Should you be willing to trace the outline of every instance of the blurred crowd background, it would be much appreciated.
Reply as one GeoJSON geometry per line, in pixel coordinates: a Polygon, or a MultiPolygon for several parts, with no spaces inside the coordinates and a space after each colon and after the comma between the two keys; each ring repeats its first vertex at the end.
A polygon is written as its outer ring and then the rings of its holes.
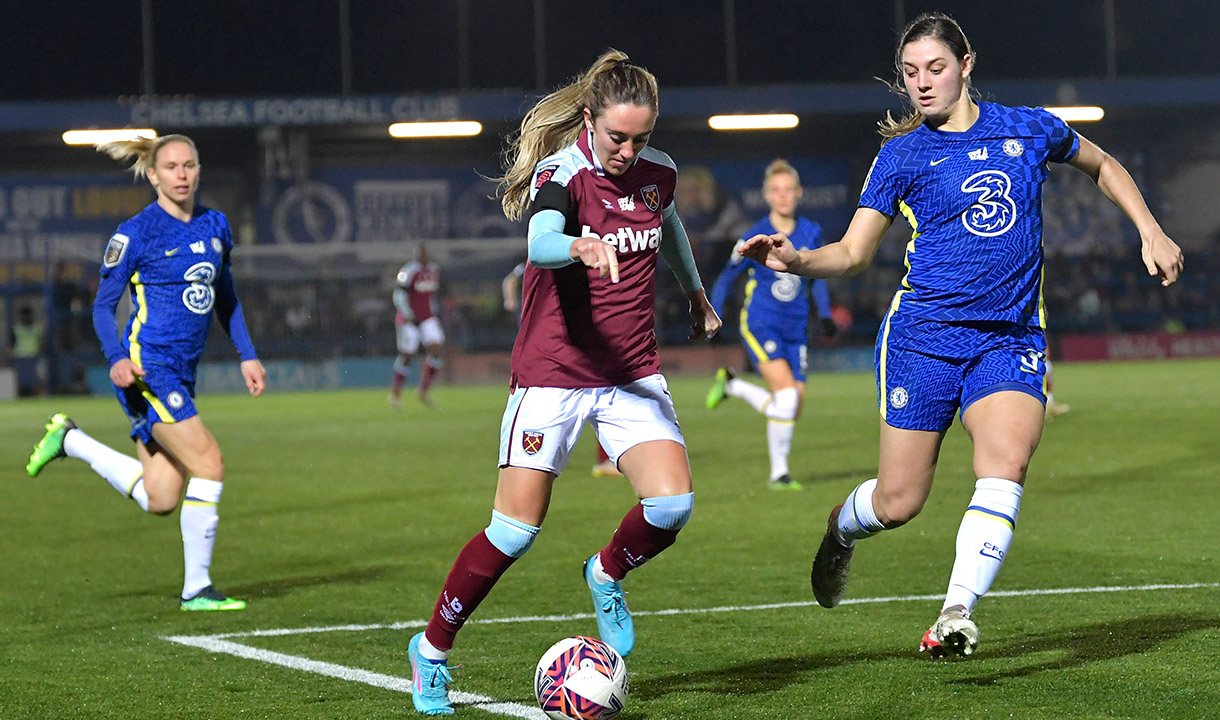
{"type": "MultiPolygon", "coordinates": [[[[525,256],[524,227],[504,219],[488,178],[497,174],[504,140],[539,94],[581,71],[603,47],[616,46],[658,74],[662,112],[651,144],[671,155],[680,167],[676,205],[690,236],[705,285],[710,287],[742,232],[766,212],[760,189],[763,167],[785,157],[802,173],[802,213],[820,223],[831,241],[844,231],[879,141],[874,123],[899,100],[873,77],[890,77],[895,30],[921,10],[942,9],[955,14],[980,53],[975,83],[984,98],[1012,104],[1104,106],[1103,120],[1074,126],[1126,164],[1164,228],[1186,251],[1186,273],[1167,291],[1144,272],[1136,230],[1084,175],[1055,166],[1045,192],[1045,294],[1050,334],[1177,333],[1220,329],[1220,160],[1220,49],[1205,28],[1220,27],[1220,9],[1171,0],[1153,7],[1126,0],[1024,3],[1021,17],[1003,18],[976,3],[870,0],[860,3],[623,3],[611,10],[538,0],[437,3],[325,0],[207,8],[220,32],[292,15],[282,37],[255,48],[193,42],[203,10],[144,0],[91,25],[71,16],[56,42],[117,49],[83,78],[49,61],[37,75],[0,79],[0,339],[0,368],[12,368],[23,394],[84,392],[88,369],[105,363],[92,330],[91,307],[103,246],[116,225],[153,200],[152,190],[88,148],[65,147],[57,135],[70,127],[146,126],[195,138],[204,168],[200,201],[227,213],[237,242],[233,265],[250,330],[263,359],[388,358],[394,354],[393,277],[421,243],[443,270],[442,315],[452,354],[505,352],[513,342],[517,322],[501,299],[501,281],[525,256]],[[707,128],[708,114],[780,111],[797,112],[802,122],[793,130],[725,134],[707,128]],[[389,120],[469,119],[484,123],[478,137],[395,140],[385,131],[389,120]]],[[[899,217],[867,272],[829,284],[840,334],[834,347],[869,346],[902,275],[910,227],[899,217]]],[[[657,331],[662,344],[682,343],[689,332],[685,302],[671,276],[660,274],[657,331]]],[[[0,53],[11,67],[29,66],[51,40],[19,37],[0,53]]],[[[0,11],[5,24],[51,22],[57,0],[35,9],[30,3],[0,11]]],[[[206,360],[231,360],[233,348],[224,340],[210,343],[206,360]]],[[[735,343],[739,292],[720,341],[735,343]]]]}

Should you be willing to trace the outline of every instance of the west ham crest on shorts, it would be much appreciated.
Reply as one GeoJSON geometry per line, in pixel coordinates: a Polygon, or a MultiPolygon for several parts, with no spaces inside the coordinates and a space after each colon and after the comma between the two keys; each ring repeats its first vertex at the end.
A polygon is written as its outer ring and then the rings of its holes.
{"type": "Polygon", "coordinates": [[[645,204],[650,210],[655,211],[659,208],[660,200],[659,190],[657,185],[654,184],[643,187],[640,191],[642,199],[645,204]]]}
{"type": "Polygon", "coordinates": [[[534,431],[523,431],[522,442],[522,447],[527,455],[533,455],[540,451],[542,447],[544,435],[543,433],[534,431]]]}

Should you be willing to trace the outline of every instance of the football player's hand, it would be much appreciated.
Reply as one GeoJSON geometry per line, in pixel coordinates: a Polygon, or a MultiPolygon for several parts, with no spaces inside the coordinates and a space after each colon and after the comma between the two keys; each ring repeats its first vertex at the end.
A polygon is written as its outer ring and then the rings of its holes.
{"type": "Polygon", "coordinates": [[[800,258],[797,250],[782,232],[771,235],[758,234],[738,244],[737,252],[741,255],[776,271],[785,272],[800,258]]]}
{"type": "Polygon", "coordinates": [[[126,388],[132,386],[135,382],[137,378],[145,375],[145,371],[128,358],[123,358],[116,362],[112,366],[109,374],[110,378],[115,385],[122,388],[126,388]]]}
{"type": "Polygon", "coordinates": [[[573,242],[570,249],[570,256],[579,260],[588,267],[599,270],[599,277],[610,277],[612,283],[619,283],[619,267],[615,246],[597,237],[587,236],[578,239],[573,242]]]}
{"type": "Polygon", "coordinates": [[[1157,228],[1156,232],[1149,237],[1143,238],[1141,253],[1143,261],[1150,276],[1160,276],[1162,286],[1168,287],[1174,283],[1184,268],[1184,259],[1180,247],[1157,228]]]}
{"type": "Polygon", "coordinates": [[[709,340],[714,337],[722,325],[722,321],[707,298],[704,290],[700,289],[690,295],[690,315],[692,319],[691,334],[688,339],[705,339],[709,340]]]}
{"type": "Polygon", "coordinates": [[[266,373],[260,361],[256,359],[241,361],[240,370],[243,378],[250,394],[256,397],[262,394],[266,388],[265,377],[266,373]]]}
{"type": "Polygon", "coordinates": [[[837,325],[832,318],[822,318],[821,321],[822,337],[827,340],[832,340],[836,337],[838,330],[837,325]]]}

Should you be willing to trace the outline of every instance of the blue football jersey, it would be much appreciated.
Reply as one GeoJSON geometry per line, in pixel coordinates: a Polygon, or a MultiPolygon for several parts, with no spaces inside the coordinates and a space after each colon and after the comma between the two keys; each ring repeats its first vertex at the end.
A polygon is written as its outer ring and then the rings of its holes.
{"type": "MultiPolygon", "coordinates": [[[[746,297],[742,311],[742,322],[757,321],[796,327],[804,335],[810,310],[809,297],[812,292],[820,318],[829,318],[831,311],[827,283],[823,280],[812,280],[784,272],[778,272],[740,255],[735,247],[726,266],[717,278],[712,291],[711,303],[718,314],[723,315],[725,304],[737,279],[743,272],[748,274],[746,297]]],[[[789,239],[798,250],[814,249],[823,246],[821,226],[803,217],[798,217],[796,226],[789,239]]],[[[763,218],[744,234],[745,239],[757,234],[771,235],[777,232],[768,218],[763,218]]]]}
{"type": "Polygon", "coordinates": [[[1000,321],[1043,327],[1042,285],[1042,186],[1049,173],[1047,162],[1067,162],[1079,149],[1079,136],[1058,117],[1040,108],[1014,107],[979,101],[980,116],[971,128],[963,132],[943,132],[924,126],[883,144],[865,183],[859,204],[893,217],[901,212],[914,230],[905,254],[908,269],[891,307],[907,315],[945,322],[1000,321]]]}
{"type": "Polygon", "coordinates": [[[243,361],[257,358],[241,314],[228,263],[233,244],[230,229],[224,214],[198,205],[189,223],[175,219],[154,202],[134,217],[120,225],[105,249],[98,293],[94,306],[94,324],[109,364],[128,356],[136,365],[155,364],[176,370],[186,380],[193,381],[195,366],[203,350],[214,309],[219,314],[243,361]],[[114,318],[117,301],[129,286],[134,309],[120,338],[114,318]]]}

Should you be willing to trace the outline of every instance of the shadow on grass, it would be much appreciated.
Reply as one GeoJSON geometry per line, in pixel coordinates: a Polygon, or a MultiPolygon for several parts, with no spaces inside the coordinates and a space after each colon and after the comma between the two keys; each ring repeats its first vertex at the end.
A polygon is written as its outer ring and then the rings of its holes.
{"type": "Polygon", "coordinates": [[[819,483],[826,483],[844,480],[850,480],[854,479],[860,482],[877,475],[877,468],[874,466],[869,469],[858,469],[844,470],[833,472],[815,473],[811,473],[795,478],[805,485],[809,485],[819,483]]]}
{"type": "MultiPolygon", "coordinates": [[[[1124,619],[1050,633],[1020,637],[984,646],[977,661],[953,660],[949,662],[986,667],[980,661],[1036,655],[1050,651],[1068,653],[1065,657],[1020,668],[985,673],[972,677],[943,681],[951,684],[988,686],[1004,679],[1029,676],[1048,671],[1056,671],[1142,653],[1157,645],[1197,631],[1220,628],[1220,614],[1195,614],[1191,615],[1162,615],[1124,619]]],[[[872,663],[900,660],[931,663],[912,647],[898,650],[768,658],[737,665],[695,672],[680,672],[654,678],[632,688],[633,697],[650,700],[676,693],[701,692],[716,694],[750,695],[775,692],[787,686],[808,681],[813,672],[865,662],[872,663]]]]}
{"type": "Polygon", "coordinates": [[[647,700],[656,699],[673,693],[702,692],[717,694],[749,695],[775,692],[791,684],[805,682],[810,674],[816,671],[862,662],[874,662],[910,657],[911,651],[881,653],[856,653],[795,657],[791,656],[762,659],[739,665],[696,672],[682,672],[650,679],[646,684],[632,685],[632,697],[647,700]]]}
{"type": "Polygon", "coordinates": [[[379,565],[335,573],[306,575],[238,586],[225,589],[235,597],[248,598],[271,598],[283,596],[301,588],[345,584],[357,584],[381,579],[387,571],[396,571],[402,569],[396,565],[379,565]]]}
{"type": "Polygon", "coordinates": [[[1162,615],[1129,618],[1088,626],[1072,628],[1057,632],[1014,638],[988,648],[986,658],[1019,658],[1026,655],[1049,652],[1066,653],[1065,657],[1022,668],[1016,668],[950,681],[955,684],[989,686],[1003,679],[1024,677],[1043,672],[1067,669],[1095,662],[1116,659],[1124,656],[1141,654],[1160,644],[1200,630],[1212,630],[1220,628],[1220,614],[1194,614],[1190,615],[1162,615]]]}
{"type": "MultiPolygon", "coordinates": [[[[329,574],[312,574],[235,586],[225,585],[219,589],[231,596],[239,599],[272,598],[284,596],[302,588],[346,584],[356,584],[382,579],[387,571],[399,571],[401,567],[394,565],[382,565],[329,574]]],[[[162,597],[166,595],[165,587],[115,594],[115,598],[146,597],[162,597]]]]}

